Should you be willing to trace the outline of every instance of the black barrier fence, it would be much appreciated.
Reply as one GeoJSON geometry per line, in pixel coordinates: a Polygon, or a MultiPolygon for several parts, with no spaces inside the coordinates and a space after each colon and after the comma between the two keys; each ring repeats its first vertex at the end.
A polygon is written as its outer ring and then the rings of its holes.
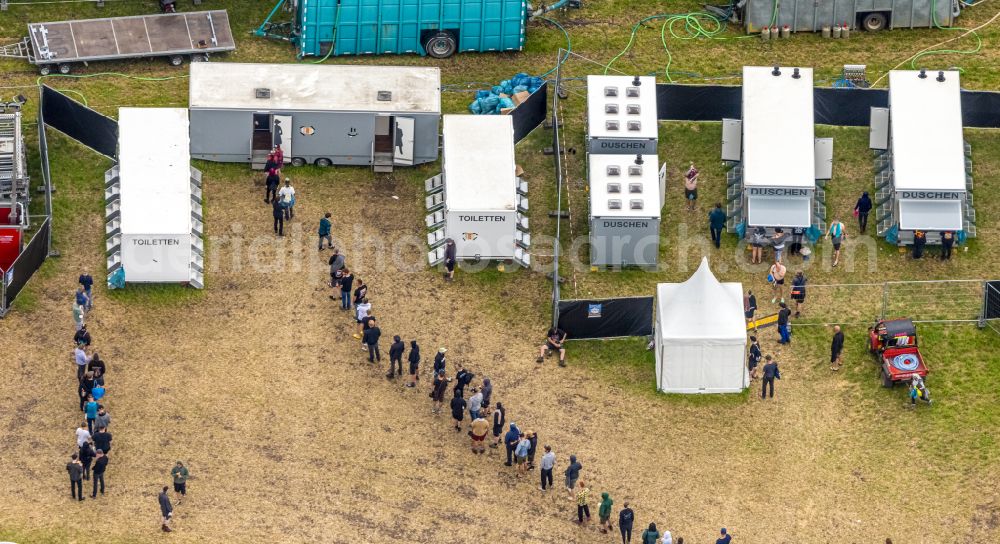
{"type": "MultiPolygon", "coordinates": [[[[657,107],[659,120],[690,121],[720,121],[725,118],[736,119],[741,118],[742,91],[740,86],[657,84],[657,107]]],[[[842,88],[827,88],[817,87],[814,91],[814,123],[827,125],[868,127],[870,122],[870,108],[875,107],[888,107],[888,91],[884,89],[842,88]]],[[[961,94],[963,126],[974,128],[1000,128],[1000,93],[995,92],[962,90],[961,94]]]]}
{"type": "Polygon", "coordinates": [[[47,86],[42,87],[41,107],[46,124],[99,153],[112,158],[117,158],[118,126],[116,121],[101,114],[73,100],[67,96],[47,86]]]}
{"type": "Polygon", "coordinates": [[[1000,281],[995,280],[991,281],[987,281],[985,287],[983,301],[982,319],[989,320],[1000,319],[1000,281]]]}
{"type": "Polygon", "coordinates": [[[49,239],[51,234],[51,220],[46,218],[35,234],[4,275],[3,282],[3,308],[0,308],[0,315],[6,314],[11,304],[37,269],[42,265],[48,254],[49,239]]]}
{"type": "Polygon", "coordinates": [[[548,83],[546,82],[533,93],[529,97],[526,101],[517,106],[511,113],[514,132],[514,142],[516,143],[524,138],[545,120],[547,112],[548,94],[547,96],[548,83]]]}
{"type": "Polygon", "coordinates": [[[592,339],[651,335],[653,327],[653,297],[635,297],[631,298],[622,298],[587,300],[560,300],[558,304],[558,327],[567,333],[569,339],[592,339]]]}

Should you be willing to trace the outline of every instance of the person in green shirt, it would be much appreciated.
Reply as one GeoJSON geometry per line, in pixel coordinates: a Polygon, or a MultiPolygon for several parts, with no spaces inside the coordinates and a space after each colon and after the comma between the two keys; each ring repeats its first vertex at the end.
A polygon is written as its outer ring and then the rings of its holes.
{"type": "Polygon", "coordinates": [[[173,484],[174,490],[177,495],[177,503],[180,504],[181,500],[186,494],[186,482],[189,477],[189,471],[179,459],[171,471],[171,475],[173,479],[173,484]]]}
{"type": "Polygon", "coordinates": [[[601,496],[602,500],[599,506],[600,529],[603,534],[612,529],[610,519],[613,502],[608,492],[602,492],[601,496]]]}
{"type": "Polygon", "coordinates": [[[661,536],[656,527],[655,523],[650,523],[649,527],[642,534],[642,544],[656,544],[657,539],[661,536]]]}

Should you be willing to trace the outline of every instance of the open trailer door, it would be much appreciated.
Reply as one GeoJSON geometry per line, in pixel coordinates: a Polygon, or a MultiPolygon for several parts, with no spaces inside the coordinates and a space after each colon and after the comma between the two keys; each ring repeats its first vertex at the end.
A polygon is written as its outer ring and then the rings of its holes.
{"type": "Polygon", "coordinates": [[[292,120],[292,116],[282,115],[272,115],[272,129],[271,133],[272,139],[272,146],[280,146],[283,152],[284,158],[283,163],[290,163],[293,155],[292,144],[293,133],[292,120]]]}
{"type": "Polygon", "coordinates": [[[393,160],[394,164],[403,165],[412,165],[414,156],[414,134],[415,126],[414,119],[409,117],[397,117],[395,119],[395,132],[394,137],[393,160]]]}

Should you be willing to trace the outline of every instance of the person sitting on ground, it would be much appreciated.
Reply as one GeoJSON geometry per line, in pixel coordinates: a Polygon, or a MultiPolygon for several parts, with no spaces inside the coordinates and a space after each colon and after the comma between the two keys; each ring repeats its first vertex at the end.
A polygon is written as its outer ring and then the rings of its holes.
{"type": "Polygon", "coordinates": [[[560,357],[559,366],[565,366],[565,349],[563,346],[568,334],[556,327],[554,327],[548,330],[546,343],[540,347],[540,354],[536,361],[538,363],[544,362],[544,357],[548,351],[557,351],[560,357]]]}

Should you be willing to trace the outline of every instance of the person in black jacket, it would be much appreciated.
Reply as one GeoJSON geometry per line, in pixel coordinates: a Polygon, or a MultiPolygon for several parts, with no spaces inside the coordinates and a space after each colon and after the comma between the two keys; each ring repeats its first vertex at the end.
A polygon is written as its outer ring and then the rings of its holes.
{"type": "Polygon", "coordinates": [[[73,453],[71,457],[71,461],[67,464],[66,469],[69,475],[71,486],[71,497],[83,502],[84,498],[82,492],[82,484],[83,468],[78,458],[78,454],[73,453]]]}
{"type": "Polygon", "coordinates": [[[761,398],[764,399],[769,386],[770,388],[769,396],[773,399],[774,391],[774,379],[781,379],[777,361],[773,361],[771,356],[767,355],[765,358],[766,363],[763,368],[763,376],[761,398]]]}
{"type": "Polygon", "coordinates": [[[87,331],[86,324],[82,324],[80,330],[76,331],[73,338],[74,346],[77,345],[90,346],[92,342],[91,334],[87,331]]]}
{"type": "Polygon", "coordinates": [[[419,347],[416,340],[411,340],[411,348],[408,356],[410,380],[406,387],[415,387],[415,383],[419,378],[418,374],[419,372],[420,354],[419,347]]]}
{"type": "Polygon", "coordinates": [[[758,341],[756,336],[750,336],[751,344],[748,357],[748,369],[751,381],[758,377],[757,368],[760,362],[762,355],[758,341]]]}
{"type": "Polygon", "coordinates": [[[456,390],[453,398],[450,403],[450,407],[452,412],[452,416],[455,423],[454,427],[456,432],[461,431],[461,425],[464,418],[464,413],[467,403],[463,397],[462,391],[456,390]]]}
{"type": "Polygon", "coordinates": [[[436,414],[440,413],[441,406],[443,405],[443,399],[446,391],[447,385],[450,380],[446,378],[444,370],[435,373],[434,380],[432,384],[432,389],[431,396],[434,406],[432,412],[436,414]]]}
{"type": "Polygon", "coordinates": [[[467,370],[460,364],[458,364],[458,370],[455,379],[456,383],[454,387],[454,391],[456,395],[464,395],[464,389],[473,379],[475,375],[467,370]]]}
{"type": "Polygon", "coordinates": [[[277,199],[277,189],[280,183],[280,170],[273,168],[267,171],[268,173],[265,183],[266,186],[265,203],[270,203],[277,199]]]}
{"type": "Polygon", "coordinates": [[[381,335],[381,331],[377,324],[376,320],[373,317],[369,322],[363,334],[362,340],[368,349],[370,363],[374,363],[376,360],[381,361],[378,343],[381,335]]]}
{"type": "Polygon", "coordinates": [[[914,232],[913,238],[912,257],[914,259],[918,259],[922,258],[923,250],[926,243],[926,232],[919,230],[914,232]]]}
{"type": "Polygon", "coordinates": [[[493,413],[493,426],[492,430],[494,438],[494,442],[489,446],[492,448],[497,448],[502,439],[503,428],[506,421],[505,418],[505,409],[502,403],[498,402],[493,413]]]}
{"type": "Polygon", "coordinates": [[[952,231],[941,231],[940,233],[942,250],[941,256],[941,260],[947,260],[951,259],[952,249],[955,239],[955,233],[952,231]]]}
{"type": "Polygon", "coordinates": [[[435,356],[433,366],[433,371],[436,373],[446,370],[446,355],[447,349],[444,347],[440,347],[438,352],[435,356]]]}
{"type": "Polygon", "coordinates": [[[842,363],[842,353],[844,345],[844,335],[839,325],[835,325],[831,346],[831,370],[835,371],[839,370],[842,363]]]}
{"type": "Polygon", "coordinates": [[[283,236],[284,208],[280,200],[275,198],[271,201],[272,205],[273,228],[275,233],[279,236],[283,236]]]}
{"type": "Polygon", "coordinates": [[[630,544],[634,520],[634,511],[629,506],[629,502],[624,502],[623,507],[619,515],[619,527],[623,544],[630,544]]]}
{"type": "Polygon", "coordinates": [[[98,490],[98,483],[100,483],[100,492],[103,496],[105,487],[104,480],[104,476],[108,463],[108,456],[106,456],[102,450],[98,449],[96,452],[96,456],[93,469],[93,481],[92,498],[96,498],[98,490]]]}
{"type": "Polygon", "coordinates": [[[454,239],[448,238],[445,243],[445,256],[444,263],[446,268],[446,272],[444,276],[446,281],[452,281],[453,279],[456,262],[457,249],[454,239]]]}
{"type": "Polygon", "coordinates": [[[387,378],[393,378],[396,367],[398,363],[398,375],[401,376],[403,372],[402,358],[405,350],[405,346],[400,337],[397,335],[393,337],[394,342],[390,346],[389,350],[390,366],[387,378]]]}
{"type": "Polygon", "coordinates": [[[867,226],[868,216],[872,208],[872,202],[867,191],[862,193],[862,195],[857,202],[854,210],[858,219],[860,232],[864,234],[867,226]]]}
{"type": "Polygon", "coordinates": [[[91,465],[96,455],[95,449],[93,448],[92,444],[89,440],[79,448],[79,459],[83,468],[83,480],[90,480],[91,465]]]}
{"type": "Polygon", "coordinates": [[[102,427],[92,436],[94,447],[101,450],[107,455],[111,450],[112,434],[108,432],[106,427],[102,427]]]}

